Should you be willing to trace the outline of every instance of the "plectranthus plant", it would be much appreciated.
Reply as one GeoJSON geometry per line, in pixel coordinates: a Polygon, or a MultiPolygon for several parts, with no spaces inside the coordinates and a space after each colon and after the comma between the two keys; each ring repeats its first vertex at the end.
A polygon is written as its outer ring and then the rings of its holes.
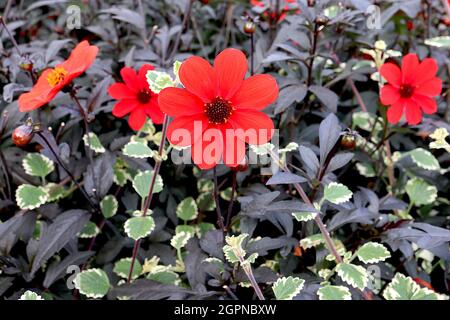
{"type": "Polygon", "coordinates": [[[203,1],[195,0],[50,2],[52,1],[3,1],[0,12],[0,300],[8,300],[348,300],[449,300],[449,180],[450,32],[450,5],[445,1],[321,1],[299,0],[203,1]]]}

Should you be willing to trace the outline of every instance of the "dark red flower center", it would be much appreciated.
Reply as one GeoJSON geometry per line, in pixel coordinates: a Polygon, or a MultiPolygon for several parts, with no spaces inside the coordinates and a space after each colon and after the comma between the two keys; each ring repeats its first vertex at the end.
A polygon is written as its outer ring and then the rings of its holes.
{"type": "Polygon", "coordinates": [[[233,111],[233,108],[230,101],[225,100],[220,97],[216,97],[212,102],[205,104],[205,113],[210,123],[217,124],[223,124],[227,122],[233,111]]]}
{"type": "Polygon", "coordinates": [[[152,94],[150,90],[146,89],[143,89],[137,93],[137,98],[140,103],[144,104],[149,102],[152,94]]]}
{"type": "Polygon", "coordinates": [[[412,85],[406,84],[402,84],[400,87],[399,92],[401,97],[404,98],[409,98],[413,95],[414,91],[414,87],[412,85]]]}

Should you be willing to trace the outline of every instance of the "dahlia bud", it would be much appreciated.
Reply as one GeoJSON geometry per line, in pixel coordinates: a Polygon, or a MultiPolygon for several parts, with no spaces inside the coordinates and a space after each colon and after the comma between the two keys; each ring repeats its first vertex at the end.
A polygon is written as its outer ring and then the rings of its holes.
{"type": "Polygon", "coordinates": [[[252,21],[247,21],[244,25],[244,32],[248,34],[252,34],[255,33],[256,29],[256,24],[252,21]]]}
{"type": "Polygon", "coordinates": [[[33,69],[33,63],[29,62],[25,62],[20,64],[20,67],[22,70],[31,72],[33,69]]]}
{"type": "Polygon", "coordinates": [[[19,147],[23,147],[29,144],[29,143],[32,139],[34,135],[33,126],[30,124],[24,124],[14,129],[12,136],[12,140],[15,145],[19,147]]]}
{"type": "Polygon", "coordinates": [[[346,134],[342,136],[340,144],[342,149],[348,150],[352,150],[355,148],[356,144],[356,139],[355,135],[351,134],[346,134]]]}
{"type": "Polygon", "coordinates": [[[321,15],[316,17],[315,22],[318,26],[324,26],[328,24],[329,20],[329,18],[328,17],[324,15],[321,15]]]}

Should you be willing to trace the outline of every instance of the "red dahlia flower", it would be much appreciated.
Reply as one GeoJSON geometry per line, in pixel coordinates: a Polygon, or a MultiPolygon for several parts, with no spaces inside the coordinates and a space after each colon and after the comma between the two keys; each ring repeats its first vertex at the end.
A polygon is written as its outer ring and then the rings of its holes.
{"type": "Polygon", "coordinates": [[[122,68],[120,72],[125,83],[114,83],[109,87],[108,92],[114,99],[120,100],[114,107],[112,112],[114,116],[121,118],[128,114],[130,114],[128,122],[130,127],[134,130],[140,130],[145,123],[147,116],[156,124],[162,123],[164,116],[159,107],[158,102],[158,95],[150,90],[149,86],[146,79],[146,73],[150,70],[154,70],[153,66],[149,64],[144,64],[137,74],[134,69],[127,67],[122,68]]]}
{"type": "Polygon", "coordinates": [[[87,70],[94,61],[98,52],[98,47],[89,45],[88,41],[83,41],[74,48],[67,60],[53,68],[44,70],[36,83],[30,92],[21,94],[18,101],[19,105],[19,110],[22,112],[27,112],[38,108],[46,104],[52,100],[60,90],[62,90],[66,85],[70,84],[73,79],[79,76],[87,70]]]}
{"type": "Polygon", "coordinates": [[[175,118],[168,127],[167,136],[171,143],[180,146],[192,146],[192,156],[194,163],[203,169],[213,168],[222,159],[227,166],[234,167],[242,163],[245,159],[245,142],[253,144],[265,144],[272,138],[274,125],[272,121],[267,115],[260,111],[275,101],[278,95],[278,86],[273,76],[261,74],[252,76],[244,80],[247,69],[247,59],[241,51],[234,49],[226,49],[216,57],[213,68],[205,59],[194,56],[187,59],[181,66],[179,72],[180,81],[186,88],[167,88],[161,91],[159,97],[159,103],[162,111],[175,118]],[[189,138],[182,137],[182,130],[189,132],[189,138]],[[204,154],[212,150],[216,150],[208,155],[204,154]]]}
{"type": "Polygon", "coordinates": [[[386,63],[381,66],[380,71],[381,75],[386,79],[388,83],[382,87],[380,95],[381,101],[384,105],[391,105],[387,111],[387,118],[390,123],[394,124],[399,122],[404,112],[409,125],[415,125],[421,122],[422,118],[422,113],[431,114],[437,112],[437,103],[433,98],[441,93],[442,85],[442,81],[435,76],[438,69],[436,61],[431,58],[425,59],[420,63],[416,54],[409,54],[403,57],[401,70],[395,63],[386,63]]]}

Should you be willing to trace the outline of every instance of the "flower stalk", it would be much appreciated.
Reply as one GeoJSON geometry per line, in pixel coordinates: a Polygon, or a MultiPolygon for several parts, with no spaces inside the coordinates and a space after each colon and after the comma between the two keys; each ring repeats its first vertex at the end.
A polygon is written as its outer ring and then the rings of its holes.
{"type": "MultiPolygon", "coordinates": [[[[155,160],[154,170],[151,182],[150,187],[149,193],[145,200],[142,212],[143,217],[146,216],[152,200],[153,198],[153,192],[156,181],[157,176],[158,176],[163,158],[165,139],[166,141],[166,135],[169,119],[168,115],[165,115],[164,117],[161,140],[158,151],[158,155],[155,160]]],[[[140,245],[140,239],[135,241],[133,249],[131,262],[127,280],[128,284],[131,282],[132,274],[140,245]]]]}

